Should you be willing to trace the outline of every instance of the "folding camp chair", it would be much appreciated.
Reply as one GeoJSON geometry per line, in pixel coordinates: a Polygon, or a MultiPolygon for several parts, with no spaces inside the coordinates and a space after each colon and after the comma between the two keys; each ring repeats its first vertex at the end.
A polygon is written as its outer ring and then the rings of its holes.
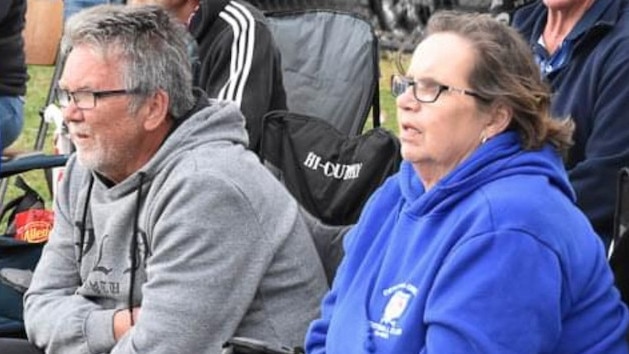
{"type": "MultiPolygon", "coordinates": [[[[10,235],[3,234],[0,238],[0,337],[25,337],[22,319],[22,297],[29,281],[23,277],[33,270],[39,259],[43,245],[43,243],[32,243],[15,239],[10,235]]],[[[47,170],[65,165],[67,159],[67,155],[48,155],[41,153],[25,155],[3,163],[0,167],[0,179],[7,180],[9,177],[34,170],[47,170]]],[[[0,215],[11,215],[8,219],[20,218],[18,212],[26,211],[38,204],[37,208],[43,208],[43,199],[26,185],[22,184],[21,188],[26,192],[21,196],[5,204],[1,210],[0,215]]],[[[36,224],[40,221],[35,221],[26,228],[33,230],[41,230],[43,224],[36,224]]],[[[16,182],[24,183],[19,177],[16,182]]],[[[0,233],[5,231],[4,223],[0,233]]]]}
{"type": "Polygon", "coordinates": [[[234,337],[225,342],[222,349],[221,354],[302,354],[305,352],[300,348],[277,347],[263,341],[244,337],[234,337]]]}
{"type": "Polygon", "coordinates": [[[266,13],[271,30],[281,52],[284,84],[287,95],[288,111],[269,112],[263,119],[259,156],[284,184],[301,206],[330,283],[342,256],[342,236],[357,219],[361,209],[370,194],[391,174],[397,171],[399,163],[399,142],[394,134],[380,127],[379,86],[379,64],[378,41],[370,24],[354,13],[331,10],[306,10],[298,11],[266,13]],[[362,133],[371,110],[373,129],[363,134],[362,133]]]}
{"type": "MultiPolygon", "coordinates": [[[[7,218],[3,218],[0,240],[0,310],[0,337],[25,337],[22,319],[21,299],[29,281],[24,275],[28,275],[35,267],[39,259],[43,243],[28,242],[14,239],[10,234],[15,230],[7,231],[8,236],[4,234],[9,219],[20,218],[17,213],[36,207],[28,204],[33,203],[33,197],[38,205],[36,208],[43,208],[43,201],[36,191],[31,189],[17,176],[34,171],[41,171],[47,183],[48,191],[53,199],[57,176],[56,170],[63,168],[67,161],[68,156],[64,154],[48,154],[43,152],[49,126],[54,119],[59,130],[61,126],[60,111],[52,105],[54,98],[54,89],[62,70],[63,61],[57,52],[57,59],[44,106],[39,110],[40,124],[33,152],[21,153],[8,159],[3,158],[0,168],[0,215],[11,215],[7,218]],[[11,201],[5,203],[7,189],[14,178],[17,184],[25,193],[11,201]]],[[[37,231],[37,221],[31,221],[25,229],[37,231]]],[[[63,138],[58,143],[64,142],[63,138]]]]}
{"type": "Polygon", "coordinates": [[[629,305],[629,168],[625,167],[618,172],[617,193],[613,232],[613,238],[608,252],[610,264],[614,272],[616,284],[620,291],[624,302],[629,305]]]}
{"type": "MultiPolygon", "coordinates": [[[[613,238],[608,251],[609,262],[614,274],[615,282],[616,286],[619,290],[624,303],[629,307],[629,167],[624,167],[618,172],[617,187],[617,192],[613,232],[613,238]]],[[[627,341],[629,342],[629,330],[626,336],[627,341]]]]}
{"type": "MultiPolygon", "coordinates": [[[[341,239],[355,221],[364,203],[374,189],[398,168],[400,159],[398,141],[395,135],[379,126],[379,66],[378,41],[370,24],[358,16],[347,12],[324,10],[307,10],[303,11],[266,13],[267,19],[282,56],[283,78],[287,96],[288,111],[271,111],[264,117],[260,157],[278,177],[301,205],[304,218],[314,238],[314,242],[330,284],[343,254],[341,239]],[[370,110],[372,114],[373,129],[363,134],[370,110]]],[[[299,353],[298,348],[275,348],[263,342],[264,338],[253,339],[234,338],[226,343],[223,354],[238,354],[299,353]]]]}
{"type": "MultiPolygon", "coordinates": [[[[37,134],[32,152],[21,154],[11,158],[3,156],[2,165],[9,165],[7,166],[2,166],[4,176],[0,178],[0,208],[3,204],[9,183],[9,177],[16,173],[10,173],[10,171],[16,171],[25,172],[40,169],[44,172],[49,191],[52,195],[54,184],[52,167],[60,167],[55,165],[50,168],[46,168],[46,164],[54,164],[55,158],[47,155],[43,152],[45,145],[45,140],[48,135],[49,126],[55,121],[57,129],[55,135],[59,133],[62,123],[60,120],[60,112],[54,112],[54,92],[55,88],[63,69],[64,58],[58,49],[56,57],[56,62],[47,93],[46,99],[43,105],[38,112],[40,119],[40,125],[37,134]],[[54,116],[59,116],[55,120],[54,116]],[[15,158],[15,162],[10,160],[15,158]]],[[[61,154],[69,154],[72,147],[68,146],[61,151],[55,152],[61,154]]],[[[66,157],[59,157],[63,159],[66,157]]]]}
{"type": "Polygon", "coordinates": [[[373,115],[377,120],[380,114],[379,99],[379,63],[378,40],[370,23],[357,15],[349,12],[326,10],[305,10],[299,11],[265,13],[272,33],[281,53],[284,85],[287,96],[287,105],[290,112],[319,117],[328,121],[341,132],[348,135],[356,135],[361,133],[373,106],[373,115]]]}
{"type": "Polygon", "coordinates": [[[25,154],[8,161],[3,162],[0,166],[0,179],[7,178],[22,173],[34,170],[41,169],[47,170],[52,168],[64,166],[67,161],[68,156],[61,154],[47,154],[38,152],[31,154],[25,154]]]}

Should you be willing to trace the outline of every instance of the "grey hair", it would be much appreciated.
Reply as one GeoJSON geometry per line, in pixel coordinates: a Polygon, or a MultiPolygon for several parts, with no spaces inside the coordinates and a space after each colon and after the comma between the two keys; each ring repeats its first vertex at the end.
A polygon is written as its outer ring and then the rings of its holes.
{"type": "Polygon", "coordinates": [[[572,144],[572,136],[574,129],[574,122],[568,119],[552,117],[550,112],[551,98],[551,89],[543,80],[531,49],[519,33],[513,28],[493,18],[489,14],[467,13],[451,11],[442,11],[432,15],[425,29],[426,36],[436,33],[445,32],[453,33],[470,42],[475,51],[475,63],[468,79],[470,87],[484,97],[488,98],[488,104],[499,101],[513,109],[513,117],[509,129],[516,131],[520,134],[524,148],[531,149],[539,148],[548,141],[560,151],[566,151],[572,144]]]}
{"type": "Polygon", "coordinates": [[[100,52],[104,57],[117,60],[120,64],[120,74],[127,90],[137,90],[139,94],[133,96],[130,107],[131,112],[137,111],[147,97],[161,89],[169,95],[168,113],[175,119],[184,116],[194,105],[195,100],[192,90],[192,71],[188,51],[188,47],[192,39],[186,28],[164,10],[157,6],[98,5],[82,11],[69,18],[66,24],[61,44],[61,53],[65,58],[75,46],[86,45],[100,52]]]}

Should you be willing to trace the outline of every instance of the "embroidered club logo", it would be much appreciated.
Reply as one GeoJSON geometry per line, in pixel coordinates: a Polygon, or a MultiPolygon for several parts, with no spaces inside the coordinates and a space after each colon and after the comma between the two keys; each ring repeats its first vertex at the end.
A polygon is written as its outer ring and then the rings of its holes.
{"type": "Polygon", "coordinates": [[[401,317],[405,314],[414,296],[416,296],[418,291],[414,285],[406,283],[401,283],[384,290],[382,295],[388,298],[379,321],[370,321],[370,326],[376,336],[387,339],[391,336],[401,336],[403,329],[398,322],[401,317]]]}
{"type": "Polygon", "coordinates": [[[399,290],[397,290],[389,300],[385,308],[384,313],[380,322],[384,324],[395,325],[396,322],[404,312],[412,295],[409,293],[399,290]]]}

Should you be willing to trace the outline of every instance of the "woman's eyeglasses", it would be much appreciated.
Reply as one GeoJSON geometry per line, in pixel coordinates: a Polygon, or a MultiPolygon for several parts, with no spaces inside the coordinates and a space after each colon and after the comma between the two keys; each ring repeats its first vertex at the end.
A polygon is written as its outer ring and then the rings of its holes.
{"type": "Polygon", "coordinates": [[[488,101],[488,99],[471,90],[457,88],[429,81],[415,80],[399,75],[393,75],[391,78],[391,92],[394,97],[397,97],[407,91],[409,87],[412,87],[414,97],[418,102],[425,103],[435,103],[443,91],[455,92],[471,96],[479,99],[483,101],[488,101]]]}

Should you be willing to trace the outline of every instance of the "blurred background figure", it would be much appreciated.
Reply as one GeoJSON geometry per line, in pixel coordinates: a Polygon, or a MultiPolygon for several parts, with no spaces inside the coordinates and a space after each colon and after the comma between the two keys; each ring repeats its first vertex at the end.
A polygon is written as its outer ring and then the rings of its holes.
{"type": "Polygon", "coordinates": [[[78,12],[83,9],[93,6],[103,4],[124,4],[128,1],[124,0],[64,0],[64,20],[66,20],[72,15],[78,12]]]}
{"type": "Polygon", "coordinates": [[[246,119],[246,127],[249,137],[249,149],[258,153],[262,126],[262,118],[267,112],[286,109],[286,96],[283,85],[280,53],[262,12],[247,2],[239,0],[134,0],[129,4],[156,4],[163,7],[185,24],[198,45],[194,68],[195,84],[205,90],[209,97],[236,102],[246,119]]]}
{"type": "Polygon", "coordinates": [[[28,79],[24,48],[24,41],[22,33],[25,25],[26,0],[1,0],[0,5],[0,51],[1,55],[0,62],[0,141],[3,149],[12,144],[20,135],[23,125],[23,118],[24,96],[26,92],[26,83],[28,79]]]}
{"type": "Polygon", "coordinates": [[[575,122],[574,146],[570,149],[566,163],[570,180],[576,192],[578,204],[588,217],[607,246],[611,242],[616,198],[616,181],[619,168],[629,165],[629,68],[629,0],[546,0],[537,1],[518,10],[514,13],[513,26],[523,34],[532,48],[544,79],[549,82],[553,90],[552,113],[557,116],[570,116],[575,122]]]}

